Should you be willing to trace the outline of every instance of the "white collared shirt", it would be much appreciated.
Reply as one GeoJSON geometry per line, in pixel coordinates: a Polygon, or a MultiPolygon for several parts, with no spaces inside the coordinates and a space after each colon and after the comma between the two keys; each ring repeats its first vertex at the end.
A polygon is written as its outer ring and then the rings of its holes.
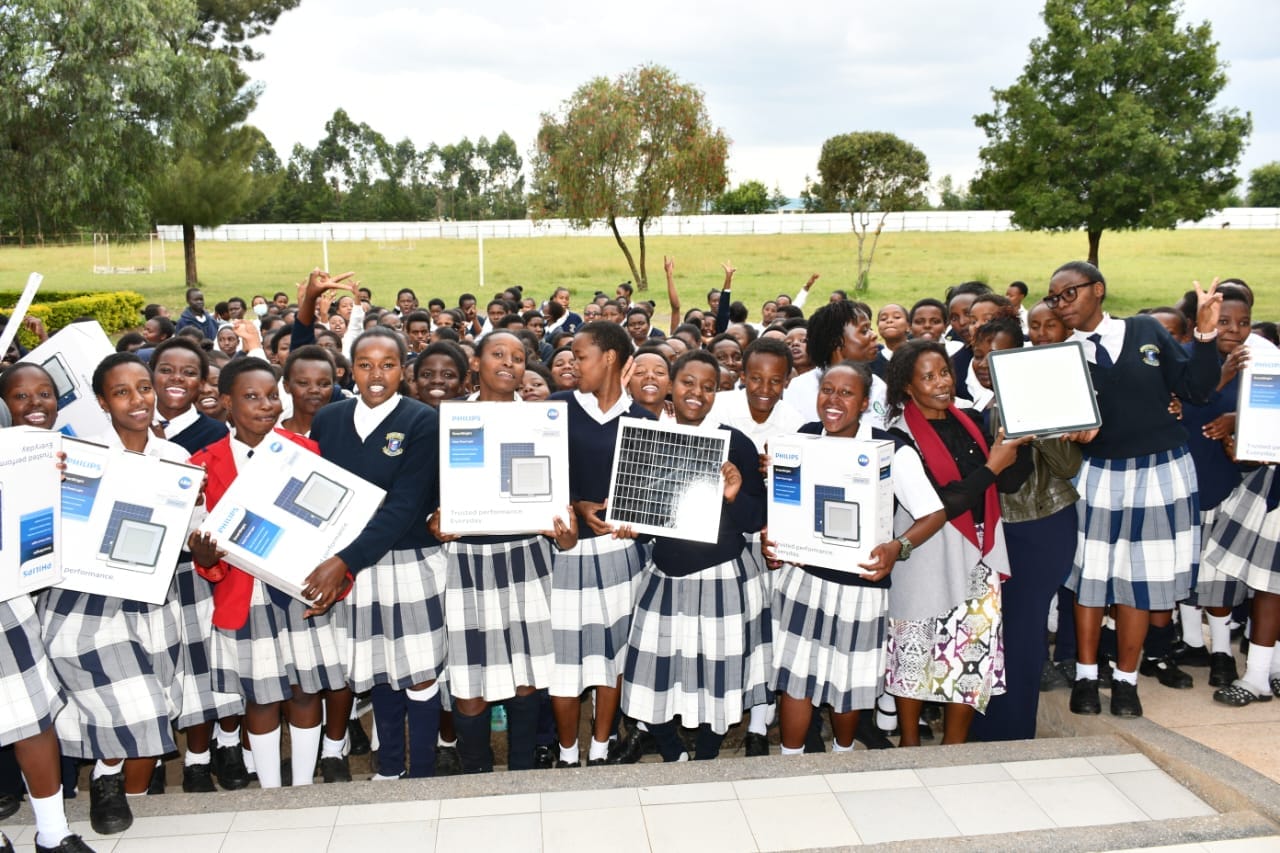
{"type": "Polygon", "coordinates": [[[632,397],[624,390],[620,397],[608,411],[601,411],[598,398],[593,394],[588,394],[576,389],[573,393],[576,400],[588,415],[599,424],[603,425],[608,423],[625,413],[632,406],[632,397]]]}
{"type": "Polygon", "coordinates": [[[169,439],[195,424],[199,416],[198,410],[193,404],[187,410],[165,422],[157,412],[155,423],[161,424],[166,439],[169,439]]]}
{"type": "Polygon", "coordinates": [[[368,406],[360,397],[356,397],[356,405],[353,417],[354,427],[359,438],[362,442],[367,439],[383,420],[390,415],[399,404],[401,397],[400,393],[395,393],[386,401],[373,407],[368,406]]]}
{"type": "Polygon", "coordinates": [[[1095,329],[1088,331],[1077,329],[1073,331],[1069,339],[1079,341],[1082,345],[1088,362],[1097,364],[1096,345],[1088,339],[1095,334],[1100,335],[1100,343],[1110,356],[1113,364],[1118,361],[1123,348],[1126,324],[1122,321],[1112,318],[1109,314],[1104,312],[1101,320],[1095,329]]]}
{"type": "Polygon", "coordinates": [[[757,423],[751,414],[745,388],[716,393],[712,408],[707,416],[707,421],[732,427],[742,432],[754,442],[758,453],[764,453],[767,441],[775,436],[795,434],[806,422],[792,406],[783,404],[781,398],[763,423],[757,423]]]}
{"type": "Polygon", "coordinates": [[[232,429],[230,444],[237,471],[241,471],[248,462],[255,449],[246,444],[238,438],[234,429],[232,429]]]}

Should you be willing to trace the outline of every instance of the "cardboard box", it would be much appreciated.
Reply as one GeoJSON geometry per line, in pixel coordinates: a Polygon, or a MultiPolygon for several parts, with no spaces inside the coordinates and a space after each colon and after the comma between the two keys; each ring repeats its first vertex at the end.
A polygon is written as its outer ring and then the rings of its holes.
{"type": "Polygon", "coordinates": [[[53,379],[58,397],[58,413],[54,428],[68,436],[97,436],[108,427],[108,422],[92,391],[92,375],[103,358],[114,353],[115,349],[100,325],[95,321],[71,324],[58,331],[45,342],[27,354],[21,361],[43,366],[53,379]]]}
{"type": "Polygon", "coordinates": [[[61,496],[57,456],[62,443],[60,434],[49,430],[26,427],[0,428],[0,602],[58,583],[62,576],[60,540],[61,496]]]}
{"type": "Polygon", "coordinates": [[[385,491],[299,445],[275,434],[265,439],[199,528],[213,535],[219,547],[227,551],[226,561],[297,599],[306,602],[302,592],[306,578],[319,564],[350,544],[367,525],[385,497],[385,491]]]}
{"type": "Polygon", "coordinates": [[[205,472],[199,468],[65,436],[61,445],[66,457],[66,471],[62,484],[61,529],[63,577],[57,587],[156,604],[165,602],[181,551],[185,545],[205,472]]]}
{"type": "Polygon", "coordinates": [[[569,502],[567,405],[563,402],[513,403],[447,401],[439,405],[441,528],[442,533],[490,535],[552,531],[557,514],[566,522],[569,502]]]}
{"type": "Polygon", "coordinates": [[[1280,354],[1273,352],[1252,352],[1250,363],[1240,374],[1236,429],[1236,456],[1239,460],[1271,463],[1280,462],[1280,354]]]}
{"type": "Polygon", "coordinates": [[[873,547],[893,538],[894,495],[891,466],[894,449],[893,442],[800,434],[770,439],[768,537],[777,543],[777,556],[784,561],[863,574],[856,564],[867,561],[873,547]]]}

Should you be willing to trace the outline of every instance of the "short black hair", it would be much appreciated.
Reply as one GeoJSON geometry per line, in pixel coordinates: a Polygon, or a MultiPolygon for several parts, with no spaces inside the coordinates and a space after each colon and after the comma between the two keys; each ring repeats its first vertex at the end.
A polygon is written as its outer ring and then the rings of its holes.
{"type": "Polygon", "coordinates": [[[920,338],[907,341],[895,350],[884,377],[886,385],[886,402],[890,410],[888,420],[892,420],[900,414],[908,397],[907,390],[913,380],[916,363],[925,353],[933,353],[942,357],[950,367],[951,361],[945,346],[941,342],[920,338]]]}
{"type": "Polygon", "coordinates": [[[940,300],[933,298],[922,298],[913,304],[908,315],[908,323],[914,322],[914,316],[919,309],[926,307],[933,307],[938,309],[945,323],[947,315],[947,306],[940,300]]]}
{"type": "Polygon", "coordinates": [[[410,288],[402,288],[397,291],[396,299],[398,300],[401,295],[407,294],[414,298],[415,302],[417,299],[416,293],[410,288]]]}
{"type": "Polygon", "coordinates": [[[378,338],[393,341],[398,349],[401,365],[407,359],[407,345],[402,335],[387,327],[379,325],[375,325],[360,333],[351,347],[351,358],[353,359],[360,346],[368,339],[378,338]]]}
{"type": "Polygon", "coordinates": [[[788,376],[794,367],[793,359],[789,347],[782,341],[775,338],[758,338],[747,347],[743,354],[743,374],[747,371],[751,358],[756,355],[772,355],[784,359],[786,363],[788,376]]]}
{"type": "Polygon", "coordinates": [[[332,353],[324,347],[314,344],[309,344],[290,351],[283,368],[282,377],[287,380],[290,376],[293,366],[299,361],[322,361],[328,364],[336,382],[336,363],[332,353]]]}
{"type": "Polygon", "coordinates": [[[672,380],[687,365],[691,362],[697,362],[709,365],[714,368],[718,378],[721,367],[718,361],[707,350],[697,349],[691,349],[678,356],[671,370],[672,380]]]}
{"type": "Polygon", "coordinates": [[[1006,316],[1000,316],[985,323],[972,333],[971,340],[975,343],[980,340],[994,337],[1001,334],[1009,335],[1014,342],[1014,347],[1020,347],[1024,345],[1025,341],[1020,322],[1016,317],[1006,316]]]}
{"type": "Polygon", "coordinates": [[[207,354],[200,344],[184,336],[175,336],[161,343],[154,348],[150,358],[149,369],[154,372],[163,354],[174,349],[182,349],[195,354],[199,361],[200,377],[202,381],[207,380],[209,363],[207,354]]]}
{"type": "Polygon", "coordinates": [[[56,388],[56,384],[51,376],[45,368],[33,362],[16,362],[0,372],[0,408],[5,408],[2,399],[8,392],[17,375],[26,370],[33,370],[38,371],[56,388]]]}
{"type": "Polygon", "coordinates": [[[415,322],[424,322],[430,325],[432,321],[429,313],[420,309],[415,309],[405,316],[403,321],[406,331],[408,326],[415,322]]]}
{"type": "Polygon", "coordinates": [[[972,280],[947,288],[945,295],[945,299],[948,306],[955,297],[968,294],[979,295],[991,292],[991,288],[985,283],[980,281],[972,280]]]}
{"type": "Polygon", "coordinates": [[[435,307],[443,309],[447,306],[444,300],[438,297],[432,297],[428,302],[428,308],[435,307]]]}
{"type": "Polygon", "coordinates": [[[116,345],[116,352],[132,351],[129,347],[137,348],[146,345],[145,339],[139,332],[127,332],[121,336],[116,345]]]}
{"type": "MultiPolygon", "coordinates": [[[[105,397],[105,377],[112,370],[122,365],[135,364],[147,368],[146,364],[134,353],[123,352],[110,354],[102,359],[94,370],[91,381],[91,387],[96,397],[105,397]]],[[[6,370],[6,375],[10,372],[6,370]]]]}
{"type": "Polygon", "coordinates": [[[444,355],[453,360],[461,377],[465,380],[470,373],[469,359],[464,351],[455,343],[448,341],[438,341],[431,344],[420,353],[413,365],[412,373],[414,380],[418,378],[421,367],[428,358],[435,355],[444,355]]]}
{"type": "Polygon", "coordinates": [[[1028,295],[1029,291],[1028,285],[1022,281],[1018,280],[1010,283],[1007,289],[1010,288],[1018,290],[1024,298],[1028,295]]]}
{"type": "Polygon", "coordinates": [[[242,357],[227,363],[221,370],[218,381],[218,392],[222,395],[230,395],[237,379],[243,374],[255,371],[260,371],[269,374],[274,382],[276,378],[276,374],[271,364],[265,360],[257,357],[242,357]]]}
{"type": "Polygon", "coordinates": [[[620,325],[606,321],[594,321],[584,324],[578,331],[577,335],[586,335],[590,337],[595,346],[603,352],[614,351],[617,355],[617,369],[621,370],[627,359],[631,357],[633,349],[630,338],[625,329],[620,325]]]}

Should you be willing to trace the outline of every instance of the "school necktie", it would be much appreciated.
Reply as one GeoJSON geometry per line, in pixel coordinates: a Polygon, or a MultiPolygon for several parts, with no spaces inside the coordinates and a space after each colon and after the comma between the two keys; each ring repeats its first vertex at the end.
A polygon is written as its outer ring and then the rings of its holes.
{"type": "Polygon", "coordinates": [[[1110,355],[1102,344],[1100,333],[1095,333],[1087,337],[1095,346],[1095,362],[1097,366],[1104,368],[1108,368],[1112,367],[1114,363],[1110,355]]]}
{"type": "Polygon", "coordinates": [[[247,454],[247,458],[252,458],[254,455],[255,451],[254,449],[250,449],[247,454]]]}

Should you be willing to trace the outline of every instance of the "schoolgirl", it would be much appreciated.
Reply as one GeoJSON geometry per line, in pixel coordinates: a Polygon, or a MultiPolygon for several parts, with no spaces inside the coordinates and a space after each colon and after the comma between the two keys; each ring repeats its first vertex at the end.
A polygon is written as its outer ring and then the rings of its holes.
{"type": "MultiPolygon", "coordinates": [[[[446,649],[442,595],[445,570],[438,540],[428,532],[425,520],[437,503],[438,422],[434,409],[402,394],[406,348],[402,337],[383,326],[363,331],[352,347],[352,369],[359,396],[325,406],[313,417],[311,435],[325,458],[385,490],[388,496],[363,531],[350,544],[320,564],[308,578],[303,591],[318,611],[334,607],[350,582],[355,584],[345,601],[348,644],[346,663],[353,692],[371,691],[375,723],[380,745],[375,780],[397,779],[405,773],[405,726],[408,721],[408,776],[433,776],[441,703],[437,681],[444,673],[446,649]]],[[[335,283],[327,274],[315,270],[309,278],[299,310],[305,317],[314,311],[314,300],[335,283]]]]}
{"type": "Polygon", "coordinates": [[[1168,408],[1171,393],[1188,402],[1205,402],[1221,377],[1216,341],[1221,295],[1196,288],[1199,301],[1196,341],[1189,355],[1153,317],[1140,315],[1117,321],[1105,313],[1106,280],[1093,264],[1072,261],[1054,271],[1045,301],[1086,350],[1103,425],[1082,447],[1084,459],[1076,484],[1083,498],[1077,505],[1078,535],[1069,586],[1076,594],[1077,669],[1069,707],[1075,714],[1100,714],[1097,657],[1104,607],[1115,604],[1118,651],[1110,702],[1112,715],[1131,717],[1143,714],[1136,684],[1138,666],[1152,611],[1169,611],[1188,594],[1200,554],[1198,490],[1185,430],[1168,408]]]}
{"type": "MultiPolygon", "coordinates": [[[[69,702],[55,722],[64,755],[96,761],[90,788],[90,824],[99,835],[124,832],[134,819],[126,797],[146,795],[158,757],[177,750],[171,730],[183,707],[184,661],[177,577],[164,604],[156,605],[100,595],[53,588],[42,594],[40,606],[42,632],[53,668],[66,693],[69,702]]],[[[151,433],[157,398],[149,369],[136,355],[121,353],[108,356],[96,367],[92,380],[93,393],[110,419],[111,428],[97,440],[107,445],[185,464],[189,456],[182,448],[151,433]]]]}
{"type": "Polygon", "coordinates": [[[554,554],[550,603],[555,657],[549,689],[560,742],[557,766],[579,766],[578,736],[582,693],[595,687],[593,735],[587,765],[601,765],[610,757],[610,736],[619,703],[619,692],[637,580],[646,560],[646,548],[605,522],[604,513],[620,417],[652,419],[653,415],[634,402],[623,387],[622,376],[631,359],[631,344],[623,327],[599,320],[580,327],[572,345],[580,381],[577,390],[557,393],[550,399],[567,403],[570,440],[569,468],[571,501],[578,520],[578,543],[554,554]]]}
{"type": "MultiPolygon", "coordinates": [[[[861,709],[872,707],[883,686],[886,660],[885,645],[891,571],[945,524],[943,505],[926,476],[918,454],[901,442],[894,455],[892,469],[895,497],[900,510],[900,538],[875,546],[863,573],[787,564],[778,569],[773,592],[774,635],[771,686],[779,695],[782,754],[802,754],[815,707],[831,706],[835,752],[852,751],[861,709]]],[[[822,376],[817,399],[818,421],[803,425],[799,432],[848,438],[893,440],[890,434],[871,427],[862,417],[868,406],[872,375],[866,364],[848,361],[830,367],[822,376]]]]}
{"type": "MultiPolygon", "coordinates": [[[[288,702],[293,786],[311,785],[321,741],[321,693],[334,690],[346,695],[336,719],[339,738],[325,738],[323,764],[330,765],[326,776],[350,779],[342,754],[343,736],[351,703],[343,660],[346,636],[342,610],[313,615],[307,606],[227,563],[212,536],[193,532],[188,543],[198,572],[215,585],[211,653],[215,689],[245,696],[248,737],[260,783],[265,788],[281,786],[280,741],[281,703],[288,702]]],[[[194,455],[190,462],[207,470],[205,497],[210,508],[217,505],[240,469],[268,437],[285,438],[317,452],[315,442],[274,427],[282,409],[274,371],[266,361],[248,356],[226,366],[220,378],[220,393],[235,425],[232,434],[194,455]]]]}
{"type": "MultiPolygon", "coordinates": [[[[749,556],[744,536],[762,529],[765,518],[765,489],[754,444],[739,431],[722,426],[730,438],[729,458],[722,468],[724,487],[717,541],[707,544],[656,537],[637,595],[623,676],[622,712],[648,725],[666,762],[686,757],[674,722],[678,716],[685,727],[698,727],[695,759],[714,759],[729,726],[740,722],[745,708],[757,700],[745,691],[751,605],[744,587],[745,579],[761,570],[744,565],[749,556]]],[[[677,423],[696,426],[703,424],[716,392],[719,365],[711,354],[698,350],[682,354],[675,363],[673,400],[677,423]]]]}
{"type": "Polygon", "coordinates": [[[669,395],[671,389],[670,362],[660,349],[648,345],[637,350],[634,355],[628,389],[630,395],[636,404],[640,406],[656,418],[671,417],[669,395]]]}
{"type": "Polygon", "coordinates": [[[228,432],[227,426],[200,412],[195,405],[202,384],[208,377],[208,356],[197,342],[185,337],[173,337],[156,346],[150,358],[150,367],[155,378],[157,423],[164,437],[185,449],[191,454],[223,438],[228,432]]]}
{"type": "MultiPolygon", "coordinates": [[[[0,707],[6,709],[0,723],[0,748],[13,745],[15,756],[25,782],[36,824],[35,844],[38,852],[59,851],[66,853],[92,850],[68,827],[61,787],[60,749],[53,722],[67,702],[50,663],[33,599],[25,594],[0,603],[0,707]]],[[[34,364],[20,363],[0,372],[0,414],[7,423],[51,430],[57,417],[57,394],[53,380],[43,368],[34,364]]],[[[0,832],[0,847],[9,844],[0,832]]]]}
{"type": "MultiPolygon", "coordinates": [[[[491,772],[494,763],[490,740],[490,704],[505,700],[509,743],[509,770],[533,769],[540,700],[538,691],[549,686],[554,662],[554,647],[550,608],[552,562],[551,539],[547,534],[449,537],[446,529],[447,576],[445,614],[450,649],[449,686],[463,772],[491,772]]],[[[479,340],[471,368],[478,375],[478,389],[470,400],[524,403],[516,392],[523,378],[526,352],[518,336],[498,329],[479,340]]],[[[557,517],[553,534],[560,548],[570,548],[577,542],[576,523],[567,524],[557,517]]]]}
{"type": "MultiPolygon", "coordinates": [[[[292,412],[280,422],[280,427],[290,433],[301,436],[309,436],[312,422],[316,413],[327,404],[334,401],[334,388],[336,384],[336,369],[333,357],[325,348],[315,345],[304,345],[292,348],[285,362],[280,384],[284,392],[292,402],[292,412]]],[[[276,399],[281,399],[277,392],[276,399]]]]}
{"type": "Polygon", "coordinates": [[[887,693],[896,697],[903,746],[919,746],[919,720],[924,701],[943,702],[944,744],[964,743],[975,711],[984,711],[991,696],[1004,692],[1000,582],[1010,574],[997,493],[1016,491],[1030,472],[1029,454],[1018,451],[1030,438],[991,441],[981,433],[980,421],[955,407],[956,382],[945,347],[938,342],[910,341],[896,352],[888,373],[888,401],[895,418],[894,433],[917,448],[949,518],[941,533],[922,545],[920,557],[897,569],[889,605],[887,693]]]}
{"type": "MultiPolygon", "coordinates": [[[[847,360],[871,363],[877,355],[876,333],[872,325],[870,309],[864,303],[847,300],[841,300],[820,307],[808,320],[806,343],[808,359],[817,369],[796,377],[788,386],[783,398],[806,420],[815,409],[816,394],[822,371],[832,364],[847,360]]],[[[871,401],[868,415],[874,427],[885,428],[886,422],[885,387],[881,380],[875,376],[871,393],[871,401]]]]}

